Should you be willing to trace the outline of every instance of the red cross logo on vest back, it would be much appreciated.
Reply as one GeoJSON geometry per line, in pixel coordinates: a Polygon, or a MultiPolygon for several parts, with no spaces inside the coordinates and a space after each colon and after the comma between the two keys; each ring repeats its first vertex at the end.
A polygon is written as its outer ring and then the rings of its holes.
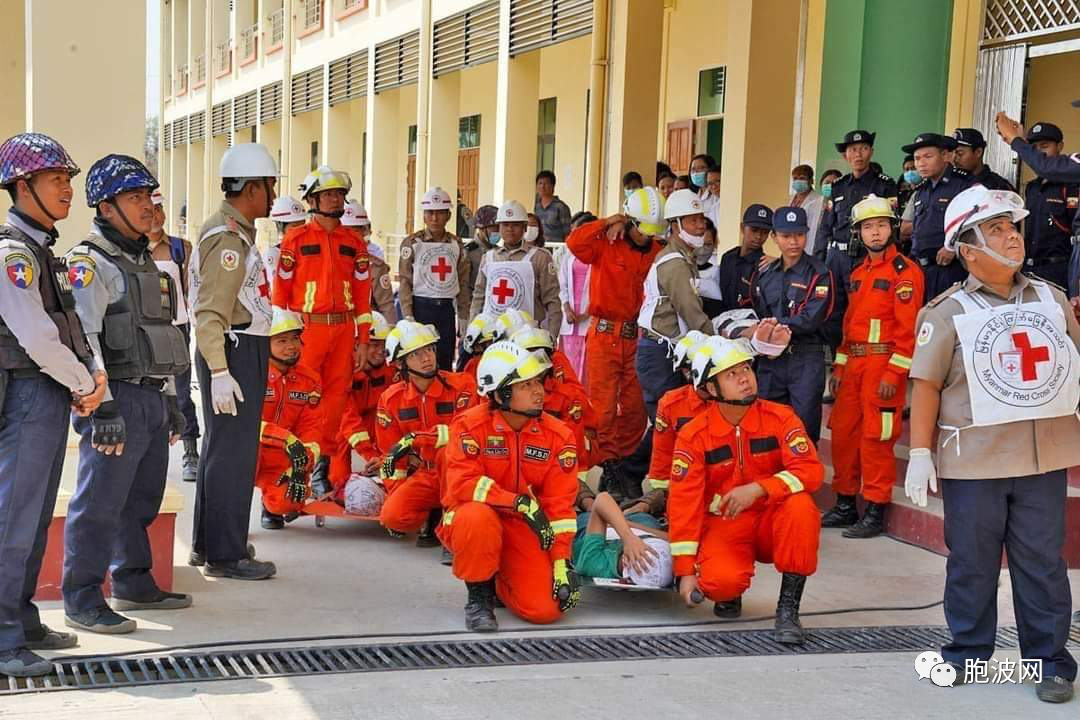
{"type": "Polygon", "coordinates": [[[1021,357],[1021,376],[1023,381],[1028,382],[1037,380],[1037,363],[1050,361],[1049,347],[1043,346],[1032,348],[1027,332],[1013,332],[1012,337],[1013,344],[1020,353],[1021,357]]]}
{"type": "Polygon", "coordinates": [[[492,288],[492,293],[496,298],[497,303],[501,305],[506,304],[516,293],[515,289],[510,285],[505,277],[500,279],[498,283],[492,288]]]}
{"type": "Polygon", "coordinates": [[[430,267],[431,271],[439,276],[440,282],[446,282],[446,276],[453,272],[453,267],[448,264],[445,256],[440,255],[436,263],[430,267]]]}

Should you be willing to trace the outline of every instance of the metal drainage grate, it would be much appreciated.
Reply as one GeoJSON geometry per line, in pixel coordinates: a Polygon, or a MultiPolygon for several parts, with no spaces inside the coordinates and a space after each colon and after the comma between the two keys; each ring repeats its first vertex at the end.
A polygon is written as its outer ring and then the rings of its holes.
{"type": "MultiPolygon", "coordinates": [[[[750,656],[918,651],[937,648],[949,640],[948,628],[937,626],[856,627],[811,629],[806,645],[794,647],[776,643],[770,630],[706,631],[654,634],[554,636],[432,642],[420,641],[380,644],[291,648],[274,648],[198,653],[180,653],[151,657],[70,659],[55,663],[51,675],[26,680],[7,677],[8,685],[0,695],[66,690],[111,688],[222,680],[344,673],[658,659],[681,659],[750,656]]],[[[996,645],[1001,648],[1014,648],[1018,646],[1015,627],[1003,627],[998,630],[996,645]]],[[[1069,645],[1080,646],[1080,627],[1072,626],[1069,645]]]]}

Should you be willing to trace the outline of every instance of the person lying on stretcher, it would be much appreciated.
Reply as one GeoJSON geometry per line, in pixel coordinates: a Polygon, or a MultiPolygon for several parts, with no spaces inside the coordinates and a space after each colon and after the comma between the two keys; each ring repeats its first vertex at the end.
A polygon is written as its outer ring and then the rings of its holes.
{"type": "Polygon", "coordinates": [[[628,519],[610,494],[601,491],[591,503],[591,512],[578,514],[578,531],[572,545],[572,564],[579,574],[597,579],[617,579],[636,586],[659,588],[669,587],[673,584],[672,561],[667,533],[659,529],[655,518],[645,513],[636,514],[633,519],[628,519]],[[618,539],[609,539],[609,529],[615,533],[618,539]]]}

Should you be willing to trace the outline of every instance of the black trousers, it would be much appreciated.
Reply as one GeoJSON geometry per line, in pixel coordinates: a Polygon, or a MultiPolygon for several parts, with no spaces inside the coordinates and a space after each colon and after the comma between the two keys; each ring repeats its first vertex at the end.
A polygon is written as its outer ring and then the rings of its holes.
{"type": "Polygon", "coordinates": [[[440,334],[440,339],[436,347],[437,363],[440,370],[452,371],[457,331],[456,321],[457,317],[453,300],[413,296],[413,311],[415,320],[420,323],[434,325],[440,334]]]}
{"type": "Polygon", "coordinates": [[[196,352],[196,370],[200,384],[205,430],[197,478],[193,541],[193,550],[204,555],[209,563],[233,562],[246,557],[248,528],[259,448],[259,433],[269,364],[269,338],[236,333],[236,343],[228,335],[225,339],[227,365],[232,376],[240,386],[245,401],[237,403],[237,415],[213,414],[210,371],[200,352],[196,352]]]}

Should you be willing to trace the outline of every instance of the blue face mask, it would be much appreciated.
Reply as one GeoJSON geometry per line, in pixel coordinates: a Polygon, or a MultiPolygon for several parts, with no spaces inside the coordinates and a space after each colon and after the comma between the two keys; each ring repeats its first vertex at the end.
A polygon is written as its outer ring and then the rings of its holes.
{"type": "Polygon", "coordinates": [[[496,232],[488,232],[488,243],[493,246],[498,245],[501,239],[499,232],[495,231],[496,232]]]}
{"type": "Polygon", "coordinates": [[[921,177],[917,170],[908,170],[903,173],[903,178],[907,183],[911,185],[915,185],[921,182],[921,177]]]}
{"type": "Polygon", "coordinates": [[[810,188],[809,182],[805,180],[793,180],[791,184],[791,188],[794,194],[798,194],[808,192],[810,188]]]}
{"type": "Polygon", "coordinates": [[[633,195],[636,190],[637,189],[631,188],[624,188],[624,196],[628,199],[633,195]]]}
{"type": "Polygon", "coordinates": [[[696,186],[700,188],[705,187],[706,183],[707,172],[698,172],[696,173],[691,173],[691,182],[696,186]]]}
{"type": "Polygon", "coordinates": [[[832,194],[832,183],[823,183],[820,189],[821,194],[826,198],[831,198],[832,194]]]}

